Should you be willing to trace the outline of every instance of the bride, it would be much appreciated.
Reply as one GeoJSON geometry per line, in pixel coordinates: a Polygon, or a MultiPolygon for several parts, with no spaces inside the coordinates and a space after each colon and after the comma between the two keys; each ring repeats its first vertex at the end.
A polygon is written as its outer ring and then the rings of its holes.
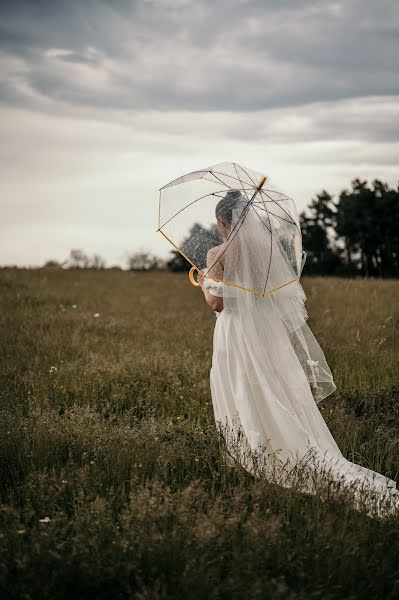
{"type": "MultiPolygon", "coordinates": [[[[328,473],[328,482],[338,482],[354,491],[355,507],[362,507],[368,491],[381,502],[388,497],[399,508],[399,492],[393,479],[345,459],[320,412],[317,404],[336,389],[331,373],[322,350],[306,321],[308,317],[304,304],[306,297],[298,278],[288,285],[278,285],[283,280],[288,281],[294,272],[278,236],[256,212],[247,210],[248,203],[238,190],[229,190],[216,206],[215,214],[218,230],[223,240],[222,244],[210,250],[207,257],[208,272],[197,277],[208,305],[216,312],[210,382],[215,422],[223,433],[231,460],[237,460],[252,474],[264,476],[286,487],[292,487],[298,472],[310,474],[296,483],[304,493],[317,494],[315,474],[328,473]],[[265,279],[265,268],[273,292],[266,295],[253,293],[265,279]]],[[[378,514],[385,514],[378,507],[378,514]]]]}

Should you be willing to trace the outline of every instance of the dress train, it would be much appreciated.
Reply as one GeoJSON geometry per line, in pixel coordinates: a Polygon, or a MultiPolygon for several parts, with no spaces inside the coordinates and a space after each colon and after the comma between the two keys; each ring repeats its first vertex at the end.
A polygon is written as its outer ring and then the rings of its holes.
{"type": "MultiPolygon", "coordinates": [[[[378,498],[378,507],[370,509],[370,515],[376,511],[378,516],[389,514],[399,514],[399,492],[396,488],[396,482],[382,474],[352,462],[344,457],[328,427],[315,401],[308,381],[301,365],[287,338],[287,333],[278,319],[262,321],[263,335],[274,342],[265,344],[253,343],[245,332],[245,319],[239,318],[236,311],[226,308],[216,318],[213,340],[213,352],[210,382],[215,422],[224,433],[230,454],[250,472],[255,473],[253,457],[263,458],[263,475],[267,477],[278,474],[278,483],[286,487],[293,485],[292,467],[302,464],[314,475],[324,470],[328,473],[328,478],[352,489],[356,508],[363,507],[369,491],[371,497],[378,498]],[[237,440],[241,435],[241,441],[237,453],[237,440]],[[246,454],[248,448],[252,456],[246,454]]],[[[308,477],[302,484],[302,491],[313,494],[318,493],[314,477],[308,477]]]]}

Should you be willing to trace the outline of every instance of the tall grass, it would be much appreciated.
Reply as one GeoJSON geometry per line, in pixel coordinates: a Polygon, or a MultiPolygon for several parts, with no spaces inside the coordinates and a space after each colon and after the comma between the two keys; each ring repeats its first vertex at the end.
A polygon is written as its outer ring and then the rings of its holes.
{"type": "MultiPolygon", "coordinates": [[[[395,598],[399,596],[397,557],[399,553],[399,518],[378,520],[356,510],[341,495],[306,495],[253,475],[228,459],[222,438],[215,428],[209,385],[214,317],[201,295],[182,274],[65,270],[0,270],[1,311],[0,462],[0,591],[8,598],[130,598],[143,599],[202,598],[395,598]]],[[[351,460],[397,479],[399,474],[398,336],[399,282],[313,278],[304,280],[310,326],[322,345],[339,390],[318,405],[342,452],[351,460]]]]}

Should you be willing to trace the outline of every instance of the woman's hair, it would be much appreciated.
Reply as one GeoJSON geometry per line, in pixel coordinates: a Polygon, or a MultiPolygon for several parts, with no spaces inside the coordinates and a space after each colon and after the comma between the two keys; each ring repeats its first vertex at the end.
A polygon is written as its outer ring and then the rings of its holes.
{"type": "Polygon", "coordinates": [[[237,207],[241,204],[240,200],[244,200],[244,199],[239,189],[230,189],[226,194],[218,203],[216,206],[215,211],[216,218],[221,217],[230,224],[232,220],[232,213],[233,209],[237,207]]]}

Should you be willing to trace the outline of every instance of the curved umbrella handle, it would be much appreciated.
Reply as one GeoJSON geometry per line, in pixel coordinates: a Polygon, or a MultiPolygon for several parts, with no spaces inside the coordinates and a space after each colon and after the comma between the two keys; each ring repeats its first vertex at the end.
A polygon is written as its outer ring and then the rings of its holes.
{"type": "Polygon", "coordinates": [[[192,285],[196,287],[198,287],[201,285],[195,280],[194,276],[194,272],[197,271],[196,267],[192,266],[189,272],[189,279],[192,285]]]}

